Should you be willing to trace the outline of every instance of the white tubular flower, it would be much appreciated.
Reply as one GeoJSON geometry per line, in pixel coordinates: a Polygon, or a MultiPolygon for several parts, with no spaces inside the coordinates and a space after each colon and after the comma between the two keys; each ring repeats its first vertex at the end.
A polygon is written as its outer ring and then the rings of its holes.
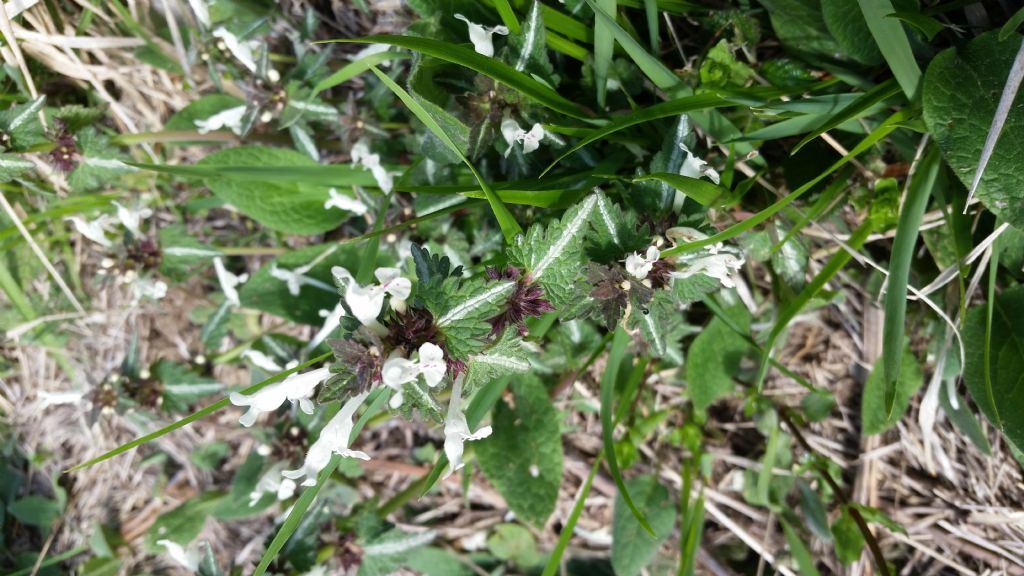
{"type": "Polygon", "coordinates": [[[197,572],[199,567],[200,557],[198,548],[194,546],[190,546],[187,550],[177,543],[166,539],[156,541],[156,544],[163,546],[167,549],[167,555],[181,566],[193,572],[197,572]]]}
{"type": "Polygon", "coordinates": [[[283,371],[280,365],[269,356],[255,349],[248,349],[241,354],[242,357],[247,359],[255,366],[268,373],[277,373],[283,371]]]}
{"type": "Polygon", "coordinates": [[[43,408],[45,408],[56,405],[77,404],[82,402],[85,397],[85,392],[72,390],[65,391],[52,392],[41,390],[37,392],[37,398],[41,403],[43,408]]]}
{"type": "Polygon", "coordinates": [[[213,259],[215,269],[219,284],[226,300],[233,305],[237,307],[241,306],[237,287],[243,283],[248,279],[248,274],[235,275],[226,269],[222,258],[218,256],[213,259]]]}
{"type": "Polygon", "coordinates": [[[410,296],[412,284],[410,280],[401,276],[398,268],[378,268],[375,273],[380,285],[360,286],[348,270],[339,266],[332,267],[332,273],[337,282],[345,286],[345,301],[355,317],[365,326],[378,326],[377,318],[382,309],[385,295],[391,295],[393,304],[398,309],[404,306],[404,301],[410,296]]]}
{"type": "Polygon", "coordinates": [[[249,506],[254,507],[262,498],[265,493],[274,493],[278,501],[287,499],[294,495],[297,488],[297,483],[290,479],[281,477],[281,466],[275,466],[266,472],[260,479],[249,495],[249,506]]]}
{"type": "Polygon", "coordinates": [[[626,257],[625,263],[625,267],[628,273],[634,277],[641,280],[646,279],[648,275],[653,267],[654,263],[658,261],[660,257],[660,251],[654,246],[649,246],[644,257],[635,252],[626,257]]]}
{"type": "Polygon", "coordinates": [[[708,165],[707,162],[693,154],[682,142],[679,146],[687,155],[687,156],[680,171],[680,175],[692,178],[697,178],[706,177],[716,184],[720,184],[720,177],[717,171],[708,165]]]}
{"type": "Polygon", "coordinates": [[[745,260],[729,253],[721,253],[717,254],[711,254],[691,260],[686,263],[687,269],[670,273],[671,278],[686,278],[697,274],[701,274],[718,279],[725,288],[732,288],[736,286],[735,281],[731,278],[732,274],[741,269],[745,260]]]}
{"type": "Polygon", "coordinates": [[[219,27],[212,32],[213,36],[218,38],[223,42],[224,46],[234,57],[241,64],[251,72],[255,72],[257,68],[254,53],[259,48],[259,42],[251,40],[247,41],[241,41],[232,33],[223,27],[219,27]]]}
{"type": "Polygon", "coordinates": [[[325,201],[324,206],[325,209],[337,208],[344,211],[347,211],[360,216],[366,214],[368,207],[364,203],[357,199],[340,194],[337,189],[333,187],[329,189],[329,199],[325,201]]]}
{"type": "Polygon", "coordinates": [[[241,105],[223,110],[205,119],[198,119],[194,121],[197,131],[202,134],[227,128],[237,135],[242,134],[242,123],[246,110],[246,105],[241,105]]]}
{"type": "Polygon", "coordinates": [[[301,292],[301,287],[305,285],[318,283],[315,280],[304,275],[308,272],[308,268],[302,267],[291,270],[280,268],[273,264],[270,272],[273,277],[285,282],[287,285],[289,292],[292,296],[299,296],[301,292]]]}
{"type": "Polygon", "coordinates": [[[494,57],[493,34],[505,35],[509,35],[509,29],[505,26],[488,27],[474,23],[461,14],[455,14],[454,17],[466,23],[468,27],[469,36],[470,40],[474,46],[474,50],[478,53],[485,56],[490,57],[494,57]]]}
{"type": "Polygon", "coordinates": [[[108,248],[112,246],[111,241],[105,237],[106,232],[110,225],[110,219],[107,215],[102,215],[88,222],[81,217],[75,216],[68,217],[64,219],[71,221],[78,233],[93,242],[108,248]]]}
{"type": "Polygon", "coordinates": [[[419,350],[419,370],[423,375],[426,382],[431,388],[435,387],[442,381],[447,370],[447,365],[444,359],[444,354],[442,349],[438,346],[429,342],[422,344],[419,350]]]}
{"type": "Polygon", "coordinates": [[[367,460],[371,459],[366,453],[349,449],[349,440],[353,427],[353,415],[368,395],[367,391],[349,399],[335,416],[325,425],[318,438],[309,449],[302,467],[298,469],[281,472],[284,477],[295,480],[306,477],[301,486],[311,486],[316,484],[318,473],[329,464],[333,452],[345,457],[367,460]]]}
{"type": "Polygon", "coordinates": [[[321,328],[309,343],[305,347],[305,351],[311,351],[321,344],[332,332],[340,326],[341,319],[345,316],[345,311],[340,301],[331,311],[325,310],[320,310],[319,315],[325,319],[321,328]]]}
{"type": "Polygon", "coordinates": [[[546,133],[543,128],[539,123],[535,123],[529,131],[523,130],[512,118],[506,118],[502,121],[501,128],[502,134],[509,146],[505,153],[505,158],[509,155],[515,143],[521,143],[523,148],[523,153],[528,154],[538,149],[546,133]]]}
{"type": "Polygon", "coordinates": [[[395,391],[390,400],[390,406],[394,409],[399,408],[403,401],[403,388],[406,383],[414,382],[421,373],[429,387],[435,387],[442,381],[447,370],[447,366],[442,349],[433,343],[426,342],[419,348],[419,358],[417,362],[398,356],[394,356],[386,361],[383,366],[381,372],[383,383],[395,391]]]}
{"type": "Polygon", "coordinates": [[[463,456],[465,442],[483,439],[491,435],[492,431],[491,426],[485,426],[474,432],[470,431],[466,417],[461,407],[462,400],[461,395],[464,376],[460,376],[453,383],[448,411],[444,429],[445,436],[444,449],[449,465],[445,478],[464,467],[463,456]]]}
{"type": "Polygon", "coordinates": [[[314,407],[311,397],[316,387],[330,376],[329,369],[324,367],[306,373],[289,375],[284,381],[271,384],[250,395],[233,392],[230,396],[230,400],[233,405],[250,408],[239,420],[241,426],[250,427],[261,413],[275,411],[287,400],[299,405],[300,409],[307,414],[313,414],[314,407]]]}
{"type": "Polygon", "coordinates": [[[160,300],[166,296],[168,289],[168,285],[163,281],[144,278],[139,278],[132,284],[133,296],[133,304],[137,304],[144,299],[153,300],[160,300]]]}
{"type": "Polygon", "coordinates": [[[208,28],[211,24],[208,6],[206,0],[189,0],[189,3],[198,21],[203,25],[208,28]]]}
{"type": "Polygon", "coordinates": [[[393,187],[393,176],[381,163],[379,154],[372,153],[365,139],[359,139],[350,150],[350,154],[353,165],[358,165],[370,170],[378,184],[378,186],[385,194],[390,193],[393,187]]]}
{"type": "Polygon", "coordinates": [[[153,213],[151,209],[144,207],[133,209],[124,206],[117,202],[112,202],[117,208],[117,217],[125,228],[135,237],[139,237],[143,236],[140,229],[141,220],[151,217],[153,213]]]}

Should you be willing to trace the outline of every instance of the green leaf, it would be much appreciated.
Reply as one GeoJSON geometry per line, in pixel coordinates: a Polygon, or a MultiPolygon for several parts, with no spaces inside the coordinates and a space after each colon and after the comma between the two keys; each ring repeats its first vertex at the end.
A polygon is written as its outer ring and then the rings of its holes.
{"type": "Polygon", "coordinates": [[[982,413],[997,428],[1019,449],[1024,443],[1024,323],[1020,322],[1024,315],[1024,286],[1015,286],[997,295],[992,305],[990,336],[986,337],[987,306],[974,306],[968,312],[962,334],[966,354],[963,378],[971,396],[982,413]],[[990,345],[986,351],[986,341],[990,345]]]}
{"type": "Polygon", "coordinates": [[[903,347],[908,286],[910,269],[924,212],[941,167],[939,154],[935,146],[929,146],[909,181],[904,203],[900,211],[890,262],[885,299],[885,319],[883,329],[884,404],[886,418],[892,418],[896,400],[897,379],[901,373],[900,369],[903,347]]]}
{"type": "Polygon", "coordinates": [[[687,177],[678,174],[664,173],[655,173],[645,176],[634,178],[633,182],[638,182],[654,180],[664,183],[678,190],[688,197],[693,199],[703,206],[712,207],[729,192],[723,188],[703,179],[687,177]]]}
{"type": "MultiPolygon", "coordinates": [[[[994,31],[982,35],[962,47],[947,49],[933,59],[925,76],[923,100],[924,119],[950,167],[966,187],[971,185],[1002,92],[1009,76],[1021,39],[1020,34],[1014,34],[1001,43],[994,31]]],[[[975,194],[986,207],[1018,229],[1024,229],[1024,165],[1020,162],[1019,151],[1024,148],[1024,110],[1019,105],[1011,109],[975,194]]]]}
{"type": "Polygon", "coordinates": [[[209,515],[216,509],[224,495],[219,492],[207,492],[194,497],[177,507],[165,513],[161,514],[147,531],[144,537],[145,547],[149,553],[159,553],[165,550],[157,541],[166,539],[185,547],[195,539],[202,530],[209,515]]]}
{"type": "Polygon", "coordinates": [[[654,539],[649,535],[625,503],[621,495],[617,496],[614,506],[612,525],[612,563],[616,576],[636,576],[652,560],[658,549],[672,532],[677,514],[676,507],[667,489],[659,483],[654,475],[641,475],[626,482],[637,506],[649,520],[655,534],[654,539]]]}
{"type": "Polygon", "coordinates": [[[493,435],[477,443],[476,454],[481,467],[490,482],[494,484],[514,512],[525,521],[538,525],[543,524],[553,511],[557,499],[562,476],[563,456],[559,413],[551,403],[546,387],[534,376],[526,375],[513,380],[511,387],[514,398],[514,407],[503,401],[496,407],[492,417],[493,435]]]}
{"type": "MultiPolygon", "coordinates": [[[[749,348],[748,342],[741,336],[729,328],[725,321],[715,317],[696,338],[690,347],[686,370],[689,394],[696,410],[704,411],[715,401],[731,393],[735,386],[733,378],[745,353],[749,348]]],[[[740,305],[733,308],[732,319],[745,331],[749,329],[750,318],[745,308],[740,305]]]]}
{"type": "Polygon", "coordinates": [[[842,54],[859,63],[869,66],[875,66],[883,62],[883,55],[876,44],[862,12],[856,2],[849,0],[821,0],[821,10],[825,25],[840,46],[842,54]]]}
{"type": "Polygon", "coordinates": [[[998,39],[1001,42],[1012,36],[1024,21],[1024,7],[1022,7],[1010,18],[1007,21],[1002,27],[999,32],[998,39]]]}
{"type": "Polygon", "coordinates": [[[495,527],[495,532],[487,539],[487,546],[497,559],[513,562],[520,567],[529,567],[538,564],[542,559],[537,549],[536,542],[531,532],[525,527],[515,524],[504,523],[495,527]]]}
{"type": "Polygon", "coordinates": [[[412,50],[470,68],[514,89],[530,99],[553,110],[577,119],[586,119],[589,115],[579,106],[542,83],[520,72],[498,60],[477,54],[474,50],[446,42],[421,37],[386,35],[376,35],[357,39],[332,40],[337,42],[382,43],[412,50]]]}
{"type": "Polygon", "coordinates": [[[370,171],[350,165],[323,165],[315,163],[305,155],[292,150],[254,146],[244,146],[226,149],[207,157],[196,165],[171,165],[131,163],[132,166],[158,172],[186,177],[229,180],[244,183],[269,183],[285,185],[293,184],[330,187],[347,187],[352,186],[377,187],[377,183],[370,171]],[[244,151],[237,154],[246,156],[237,164],[217,164],[208,160],[211,156],[234,161],[235,155],[233,151],[244,151]],[[287,157],[285,164],[276,162],[279,153],[287,157]],[[263,163],[264,158],[271,163],[263,163]]]}
{"type": "Polygon", "coordinates": [[[844,507],[841,515],[832,525],[832,532],[834,539],[837,558],[845,565],[851,564],[859,559],[864,545],[864,537],[857,524],[848,510],[844,507]]]}
{"type": "Polygon", "coordinates": [[[510,259],[526,269],[529,282],[538,282],[544,289],[547,298],[557,309],[567,304],[575,297],[574,282],[582,268],[583,243],[586,234],[590,228],[590,220],[597,204],[598,195],[592,194],[565,212],[561,218],[546,225],[539,223],[532,225],[526,235],[518,237],[508,249],[510,259]]]}
{"type": "Polygon", "coordinates": [[[486,321],[498,315],[514,290],[516,285],[513,281],[496,281],[488,282],[484,277],[461,282],[453,277],[447,281],[442,289],[444,301],[443,306],[429,305],[437,326],[444,334],[448,350],[453,357],[464,360],[471,354],[481,349],[491,330],[491,325],[486,321]]]}
{"type": "Polygon", "coordinates": [[[17,177],[34,168],[34,163],[23,159],[19,156],[15,154],[5,153],[0,153],[0,183],[8,182],[17,177]]]}
{"type": "Polygon", "coordinates": [[[475,354],[469,357],[464,389],[467,396],[473,392],[477,387],[482,386],[488,382],[507,375],[528,372],[531,366],[528,357],[528,352],[522,345],[522,339],[518,337],[514,329],[509,329],[498,341],[479,354],[475,354]]]}
{"type": "Polygon", "coordinates": [[[978,420],[962,396],[953,389],[955,382],[951,379],[943,383],[943,388],[939,393],[940,405],[958,430],[971,441],[980,452],[988,456],[991,452],[991,446],[987,437],[978,420]],[[951,401],[951,395],[955,398],[956,408],[951,401]]]}
{"type": "Polygon", "coordinates": [[[823,504],[818,494],[814,492],[805,480],[799,479],[797,482],[800,493],[800,507],[805,519],[806,525],[810,531],[820,538],[827,541],[832,539],[832,535],[829,529],[827,514],[823,504]]]}
{"type": "Polygon", "coordinates": [[[908,348],[904,348],[899,366],[899,372],[894,384],[894,403],[891,411],[886,407],[884,395],[886,388],[883,360],[878,361],[865,384],[862,399],[862,435],[872,435],[880,433],[894,426],[902,417],[909,406],[910,399],[923,383],[923,374],[916,359],[908,348]]]}
{"type": "MultiPolygon", "coordinates": [[[[245,105],[244,101],[234,96],[223,94],[208,94],[190,103],[170,117],[163,127],[163,131],[195,132],[197,128],[196,121],[205,120],[225,110],[245,105]]],[[[193,141],[175,141],[170,143],[174,145],[207,145],[211,142],[200,140],[193,141]]]]}
{"type": "Polygon", "coordinates": [[[444,142],[451,150],[457,154],[470,170],[483,191],[508,243],[523,231],[511,213],[494,192],[462,150],[455,144],[447,133],[418,101],[377,68],[371,68],[374,72],[406,105],[413,112],[415,116],[429,128],[431,132],[444,142]]]}
{"type": "MultiPolygon", "coordinates": [[[[501,18],[504,25],[513,33],[519,34],[521,28],[513,8],[509,2],[509,0],[495,0],[494,5],[496,10],[501,18]]],[[[535,2],[534,7],[535,7],[540,3],[535,2]]]]}
{"type": "Polygon", "coordinates": [[[68,177],[68,183],[74,191],[79,192],[89,191],[110,184],[121,175],[138,170],[125,162],[129,157],[111,145],[108,137],[99,133],[92,127],[80,131],[76,136],[81,155],[78,165],[68,177]]]}
{"type": "Polygon", "coordinates": [[[321,80],[314,86],[311,96],[316,96],[322,91],[335,87],[353,78],[379,64],[394,60],[408,59],[410,55],[395,51],[388,51],[370,54],[360,59],[351,62],[340,68],[329,76],[321,80]]]}
{"type": "Polygon", "coordinates": [[[47,141],[46,135],[39,118],[39,111],[43,109],[46,96],[42,96],[24,104],[14,105],[0,112],[0,131],[10,138],[10,142],[4,146],[11,150],[21,151],[47,141]]]}
{"type": "Polygon", "coordinates": [[[61,505],[58,501],[38,495],[31,495],[20,498],[7,506],[7,512],[16,519],[23,524],[48,530],[53,523],[61,516],[63,510],[61,505]]]}
{"type": "Polygon", "coordinates": [[[802,147],[822,134],[852,120],[859,118],[885,100],[899,93],[900,89],[899,85],[893,81],[887,81],[866,92],[848,105],[831,116],[803,139],[792,149],[791,154],[796,154],[802,147]]]}
{"type": "Polygon", "coordinates": [[[829,32],[822,11],[823,7],[818,0],[759,0],[767,9],[775,33],[780,41],[790,50],[804,56],[813,55],[830,57],[843,51],[829,32]]]}
{"type": "Polygon", "coordinates": [[[915,11],[904,11],[899,10],[887,16],[900,20],[913,27],[924,35],[929,42],[933,40],[934,36],[943,31],[945,27],[941,22],[931,17],[915,11]]]}
{"type": "Polygon", "coordinates": [[[922,73],[916,61],[907,35],[900,21],[889,17],[895,10],[890,0],[857,0],[869,29],[880,51],[908,99],[912,101],[916,99],[920,89],[922,73]]]}
{"type": "Polygon", "coordinates": [[[591,489],[593,481],[600,467],[603,457],[603,452],[595,460],[590,472],[580,490],[570,515],[564,524],[557,544],[546,565],[542,576],[554,576],[559,570],[562,558],[574,533],[574,529],[582,512],[591,489]]]}
{"type": "MultiPolygon", "coordinates": [[[[515,70],[543,78],[555,78],[556,74],[547,53],[547,36],[544,24],[542,5],[539,0],[535,0],[532,4],[521,32],[510,27],[515,34],[510,38],[509,43],[515,56],[515,70]]],[[[501,5],[505,0],[498,0],[497,5],[501,5]]]]}
{"type": "Polygon", "coordinates": [[[254,146],[243,146],[221,150],[203,158],[196,165],[210,169],[212,175],[206,178],[206,184],[215,195],[232,205],[243,213],[269,228],[287,233],[312,235],[322,233],[337,227],[346,217],[344,212],[334,209],[324,209],[324,203],[329,197],[328,186],[306,183],[295,179],[285,182],[275,182],[255,180],[241,182],[233,178],[220,176],[221,166],[244,170],[251,167],[294,167],[316,166],[315,162],[305,155],[291,150],[254,146]]]}
{"type": "Polygon", "coordinates": [[[780,519],[782,524],[785,536],[790,548],[790,551],[798,567],[801,576],[819,576],[815,562],[810,552],[799,536],[785,519],[780,519]]]}
{"type": "MultiPolygon", "coordinates": [[[[608,72],[612,59],[615,39],[609,27],[608,18],[603,18],[595,13],[594,30],[594,59],[593,64],[597,103],[600,108],[605,108],[606,102],[608,72]]],[[[602,10],[605,14],[613,15],[617,13],[617,0],[596,0],[596,7],[593,3],[590,7],[602,10]]]]}

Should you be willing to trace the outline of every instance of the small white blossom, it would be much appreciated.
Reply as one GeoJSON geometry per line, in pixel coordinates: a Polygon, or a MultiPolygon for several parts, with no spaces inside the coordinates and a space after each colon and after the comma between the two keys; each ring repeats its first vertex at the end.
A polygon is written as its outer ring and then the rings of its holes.
{"type": "Polygon", "coordinates": [[[241,41],[232,33],[222,26],[214,30],[212,34],[223,42],[224,46],[234,57],[240,63],[251,72],[256,72],[256,65],[254,53],[259,47],[259,42],[253,40],[241,41]]]}
{"type": "Polygon", "coordinates": [[[206,0],[189,0],[189,3],[199,22],[208,28],[211,23],[208,6],[206,0]]]}
{"type": "Polygon", "coordinates": [[[510,153],[515,143],[521,143],[523,148],[523,153],[528,154],[538,149],[541,141],[545,136],[545,132],[543,128],[539,123],[535,123],[529,131],[522,129],[512,118],[506,118],[502,121],[501,128],[502,134],[509,146],[505,153],[506,158],[510,153]]]}
{"type": "Polygon", "coordinates": [[[111,221],[109,215],[102,215],[88,222],[79,216],[72,216],[65,219],[71,221],[76,229],[80,234],[93,242],[109,248],[113,245],[110,240],[106,238],[106,232],[110,227],[111,221]]]}
{"type": "Polygon", "coordinates": [[[309,284],[316,284],[317,280],[304,276],[309,269],[305,267],[301,267],[291,270],[280,268],[273,264],[270,272],[273,277],[285,282],[287,285],[289,292],[292,296],[299,296],[301,292],[301,286],[309,284]]]}
{"type": "Polygon", "coordinates": [[[156,544],[164,546],[167,550],[167,554],[175,561],[183,567],[193,572],[198,571],[200,559],[200,554],[197,546],[190,546],[187,550],[177,543],[166,539],[156,541],[156,544]]]}
{"type": "Polygon", "coordinates": [[[236,275],[227,270],[221,257],[215,257],[213,261],[217,277],[222,291],[227,301],[236,307],[241,306],[237,287],[243,283],[248,279],[248,274],[236,275]]]}
{"type": "Polygon", "coordinates": [[[309,343],[305,347],[306,351],[311,351],[321,344],[336,329],[340,326],[341,319],[345,316],[345,310],[340,302],[331,310],[320,310],[319,315],[325,319],[321,328],[309,343]]]}
{"type": "Polygon", "coordinates": [[[415,381],[421,373],[429,387],[435,387],[442,381],[447,370],[447,364],[444,359],[443,350],[438,346],[428,341],[419,347],[419,358],[417,362],[398,356],[391,357],[384,363],[381,373],[383,383],[394,390],[390,403],[393,409],[400,407],[403,401],[402,391],[404,384],[415,381]]]}
{"type": "Polygon", "coordinates": [[[365,326],[376,326],[378,316],[382,310],[385,295],[390,295],[392,307],[398,310],[404,309],[404,303],[411,293],[412,284],[410,280],[401,276],[399,269],[383,267],[376,270],[375,275],[380,284],[376,285],[360,286],[348,270],[336,265],[332,270],[335,280],[345,286],[345,301],[355,317],[365,326]]]}
{"type": "Polygon", "coordinates": [[[660,252],[656,246],[649,246],[644,257],[635,252],[626,257],[625,263],[625,267],[628,273],[634,277],[641,280],[646,279],[654,264],[660,257],[660,252]]]}
{"type": "Polygon", "coordinates": [[[493,34],[505,35],[509,35],[509,29],[505,26],[500,25],[493,27],[489,27],[474,23],[461,14],[455,14],[454,17],[466,23],[468,27],[469,37],[477,53],[489,57],[494,57],[493,34]]]}
{"type": "Polygon", "coordinates": [[[250,395],[235,392],[230,395],[230,400],[233,405],[250,408],[238,421],[244,426],[249,428],[261,413],[275,411],[287,400],[299,405],[300,409],[307,414],[313,414],[314,407],[311,397],[316,387],[330,376],[329,369],[324,367],[306,373],[289,375],[285,380],[271,384],[250,395]]]}
{"type": "Polygon", "coordinates": [[[166,296],[168,289],[168,285],[163,281],[144,278],[139,278],[132,284],[133,294],[133,304],[138,304],[142,299],[155,300],[160,300],[166,296]]]}
{"type": "Polygon", "coordinates": [[[85,392],[80,390],[76,391],[75,390],[52,392],[41,390],[37,392],[37,399],[42,403],[42,407],[45,408],[56,405],[75,404],[82,402],[85,396],[85,392]]]}
{"type": "Polygon", "coordinates": [[[197,131],[202,134],[227,128],[237,135],[242,134],[242,123],[246,110],[246,105],[241,105],[223,110],[205,119],[198,119],[194,121],[197,131]]]}
{"type": "Polygon", "coordinates": [[[152,216],[153,212],[151,209],[143,207],[134,209],[126,207],[117,202],[112,202],[117,208],[117,217],[125,228],[135,237],[139,237],[143,236],[140,229],[141,221],[152,216]]]}
{"type": "Polygon", "coordinates": [[[274,466],[263,475],[249,495],[249,506],[254,507],[262,498],[265,493],[271,493],[275,494],[278,501],[285,500],[293,496],[297,488],[297,484],[293,480],[281,477],[281,466],[274,466]]]}
{"type": "Polygon", "coordinates": [[[464,376],[460,376],[453,383],[447,416],[444,429],[445,437],[444,448],[449,465],[445,478],[462,468],[464,464],[462,458],[464,451],[464,442],[473,441],[487,438],[493,432],[490,426],[481,427],[476,432],[471,432],[464,412],[461,407],[462,400],[461,395],[464,376]]]}
{"type": "Polygon", "coordinates": [[[675,278],[685,278],[700,274],[718,279],[725,288],[732,288],[736,286],[731,274],[741,269],[745,260],[729,253],[719,253],[706,255],[686,262],[686,269],[673,272],[669,275],[675,278]]]}
{"type": "Polygon", "coordinates": [[[720,184],[720,177],[717,171],[708,165],[707,162],[692,153],[684,144],[680,143],[680,147],[687,155],[680,171],[680,175],[692,178],[697,178],[706,177],[716,184],[720,184]]]}
{"type": "Polygon", "coordinates": [[[350,154],[353,165],[358,165],[370,170],[378,184],[379,188],[386,194],[390,193],[393,188],[393,176],[381,163],[379,154],[372,153],[365,139],[361,139],[352,146],[350,154]]]}
{"type": "Polygon", "coordinates": [[[303,466],[295,470],[283,471],[282,475],[289,479],[296,480],[305,476],[306,480],[302,482],[302,486],[311,486],[316,484],[318,473],[327,466],[334,452],[344,457],[357,458],[364,460],[371,459],[366,453],[349,449],[349,440],[353,427],[353,415],[366,398],[369,392],[364,392],[349,399],[340,410],[323,428],[318,439],[314,442],[307,453],[303,466]]]}
{"type": "Polygon", "coordinates": [[[276,361],[264,353],[254,349],[248,349],[241,354],[242,357],[247,359],[255,366],[268,373],[277,373],[285,370],[276,361]]]}
{"type": "Polygon", "coordinates": [[[325,209],[337,208],[344,211],[348,211],[360,216],[365,214],[369,208],[364,203],[357,199],[339,193],[336,188],[329,188],[329,199],[325,201],[324,206],[325,209]]]}

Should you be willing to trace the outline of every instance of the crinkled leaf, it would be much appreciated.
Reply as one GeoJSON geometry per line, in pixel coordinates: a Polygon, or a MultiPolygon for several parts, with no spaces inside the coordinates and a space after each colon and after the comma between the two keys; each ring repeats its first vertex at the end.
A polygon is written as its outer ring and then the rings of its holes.
{"type": "Polygon", "coordinates": [[[39,113],[45,102],[44,96],[23,104],[12,106],[0,112],[0,130],[10,138],[10,142],[6,147],[12,150],[19,151],[47,141],[43,127],[39,119],[39,113]]]}
{"type": "Polygon", "coordinates": [[[83,130],[76,135],[81,157],[76,168],[68,177],[68,183],[72,189],[78,192],[93,190],[115,182],[118,176],[138,170],[124,162],[131,159],[109,143],[109,139],[92,128],[88,128],[83,130]]]}
{"type": "Polygon", "coordinates": [[[34,168],[34,164],[30,161],[26,160],[15,154],[4,153],[0,153],[0,183],[7,182],[34,168]]]}
{"type": "Polygon", "coordinates": [[[469,356],[466,378],[464,384],[466,396],[470,394],[478,387],[500,377],[511,374],[528,372],[531,366],[527,356],[528,352],[522,345],[522,339],[518,337],[514,329],[509,329],[498,341],[480,353],[469,356]]]}

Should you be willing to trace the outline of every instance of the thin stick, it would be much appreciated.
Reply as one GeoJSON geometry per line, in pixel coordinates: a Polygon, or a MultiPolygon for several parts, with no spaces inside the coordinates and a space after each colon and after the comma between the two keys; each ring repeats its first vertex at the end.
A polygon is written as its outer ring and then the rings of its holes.
{"type": "Polygon", "coordinates": [[[58,272],[38,245],[27,229],[18,215],[6,198],[2,191],[0,191],[0,203],[10,219],[11,219],[32,250],[65,295],[79,313],[85,314],[85,310],[58,272]]]}

